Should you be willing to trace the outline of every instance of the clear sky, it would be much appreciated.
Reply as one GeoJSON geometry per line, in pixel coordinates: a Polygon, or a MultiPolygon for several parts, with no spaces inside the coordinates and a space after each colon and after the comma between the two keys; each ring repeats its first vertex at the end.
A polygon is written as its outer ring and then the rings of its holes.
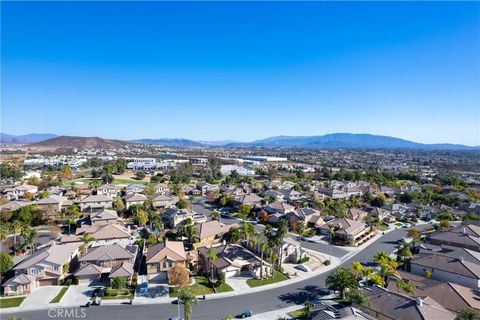
{"type": "Polygon", "coordinates": [[[278,135],[316,135],[338,132],[367,133],[388,135],[426,143],[445,142],[480,145],[480,3],[414,2],[306,2],[300,3],[278,2],[196,2],[192,3],[142,2],[2,2],[1,59],[2,64],[1,131],[9,134],[50,133],[124,139],[176,137],[204,140],[231,140],[248,141],[278,135]]]}

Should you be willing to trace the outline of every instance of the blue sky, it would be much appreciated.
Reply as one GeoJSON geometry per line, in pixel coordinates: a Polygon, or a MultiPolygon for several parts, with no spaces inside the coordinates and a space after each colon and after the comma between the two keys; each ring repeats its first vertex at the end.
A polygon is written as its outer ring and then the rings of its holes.
{"type": "Polygon", "coordinates": [[[143,2],[139,3],[123,2],[2,2],[2,52],[1,132],[15,134],[35,132],[127,139],[143,138],[180,137],[201,140],[234,140],[247,141],[278,135],[316,135],[338,132],[368,133],[394,136],[425,143],[444,142],[480,145],[480,3],[414,2],[306,2],[300,3],[278,2],[197,2],[191,3],[143,2]]]}

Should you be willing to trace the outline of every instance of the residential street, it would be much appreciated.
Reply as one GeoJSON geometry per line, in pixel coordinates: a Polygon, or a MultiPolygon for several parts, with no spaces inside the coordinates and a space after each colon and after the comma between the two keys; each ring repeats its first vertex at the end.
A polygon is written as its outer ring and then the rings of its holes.
{"type": "MultiPolygon", "coordinates": [[[[248,309],[253,310],[255,314],[266,312],[288,307],[294,304],[301,304],[308,298],[322,293],[328,272],[303,281],[264,291],[220,299],[211,298],[204,301],[200,300],[198,305],[193,307],[193,319],[211,320],[220,318],[228,314],[235,316],[248,309]]],[[[172,305],[159,304],[157,305],[125,305],[92,307],[85,309],[88,319],[114,320],[129,319],[166,319],[177,314],[177,305],[172,305]]],[[[347,266],[354,261],[358,261],[366,263],[371,262],[374,254],[381,250],[391,252],[395,249],[396,241],[401,238],[406,236],[407,229],[398,229],[387,234],[370,245],[358,254],[344,262],[340,266],[347,266]]],[[[15,316],[25,317],[30,320],[48,319],[48,309],[39,311],[19,313],[15,316]]]]}

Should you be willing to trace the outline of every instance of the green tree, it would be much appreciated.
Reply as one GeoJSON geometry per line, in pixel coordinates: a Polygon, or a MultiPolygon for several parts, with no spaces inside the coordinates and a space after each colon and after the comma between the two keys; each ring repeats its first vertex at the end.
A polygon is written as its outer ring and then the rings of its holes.
{"type": "Polygon", "coordinates": [[[218,211],[214,210],[210,212],[209,215],[212,220],[219,220],[220,218],[220,213],[218,211]]]}
{"type": "Polygon", "coordinates": [[[255,233],[255,228],[253,224],[251,223],[243,223],[242,227],[241,228],[244,239],[247,240],[255,233]]]}
{"type": "Polygon", "coordinates": [[[84,254],[87,248],[90,243],[96,240],[94,236],[87,232],[85,232],[82,236],[80,240],[82,241],[82,245],[80,249],[81,252],[84,254]]]}
{"type": "Polygon", "coordinates": [[[235,244],[239,242],[242,237],[242,233],[240,228],[238,227],[231,227],[227,233],[226,235],[226,239],[231,243],[235,244]]]}
{"type": "Polygon", "coordinates": [[[346,290],[348,289],[352,290],[358,288],[358,284],[357,280],[353,274],[348,270],[344,268],[339,268],[328,276],[326,280],[327,286],[331,287],[335,290],[339,290],[341,294],[342,299],[345,299],[346,295],[346,290]]]}
{"type": "Polygon", "coordinates": [[[127,278],[124,276],[121,276],[113,278],[111,285],[112,288],[115,289],[123,289],[126,287],[127,283],[127,278]]]}
{"type": "Polygon", "coordinates": [[[458,314],[456,319],[461,320],[479,320],[480,318],[480,314],[476,309],[470,308],[468,308],[463,310],[458,314]]]}
{"type": "Polygon", "coordinates": [[[17,237],[18,233],[22,230],[23,226],[22,222],[18,220],[14,220],[12,224],[13,237],[14,244],[13,242],[14,251],[14,255],[16,255],[17,247],[17,237]]]}
{"type": "Polygon", "coordinates": [[[264,277],[264,255],[267,249],[267,243],[264,241],[262,241],[260,245],[260,249],[261,265],[261,274],[260,276],[262,280],[264,277]]]}
{"type": "Polygon", "coordinates": [[[384,282],[382,276],[376,273],[371,273],[369,277],[369,282],[370,282],[377,285],[382,286],[384,285],[384,282]]]}
{"type": "Polygon", "coordinates": [[[309,319],[310,319],[312,311],[314,308],[314,304],[308,299],[307,299],[304,304],[304,318],[309,319]]]}
{"type": "Polygon", "coordinates": [[[355,303],[359,305],[364,305],[369,303],[369,299],[359,290],[357,289],[349,292],[347,295],[348,300],[352,303],[355,303]]]}
{"type": "Polygon", "coordinates": [[[356,278],[359,278],[363,273],[363,267],[361,263],[357,261],[355,261],[350,265],[350,269],[352,273],[353,273],[356,278]]]}
{"type": "Polygon", "coordinates": [[[14,264],[13,260],[11,256],[5,252],[0,252],[0,272],[2,275],[7,272],[13,268],[14,264]]]}
{"type": "Polygon", "coordinates": [[[413,283],[409,283],[402,279],[400,279],[396,281],[396,284],[397,288],[402,289],[406,294],[410,295],[414,295],[416,290],[416,288],[414,284],[413,283]]]}
{"type": "Polygon", "coordinates": [[[112,174],[107,172],[104,172],[101,177],[102,183],[107,183],[109,184],[113,182],[114,180],[114,178],[112,174]]]}
{"type": "Polygon", "coordinates": [[[207,253],[209,258],[211,269],[211,279],[213,282],[214,276],[214,264],[218,258],[217,251],[211,247],[208,249],[208,253],[207,253]]]}
{"type": "Polygon", "coordinates": [[[142,171],[137,171],[135,175],[136,179],[139,180],[143,180],[146,176],[146,174],[142,171]]]}
{"type": "Polygon", "coordinates": [[[188,289],[184,289],[179,292],[179,299],[182,303],[184,306],[184,316],[185,320],[191,320],[193,305],[198,303],[197,297],[196,296],[193,292],[188,289]]]}

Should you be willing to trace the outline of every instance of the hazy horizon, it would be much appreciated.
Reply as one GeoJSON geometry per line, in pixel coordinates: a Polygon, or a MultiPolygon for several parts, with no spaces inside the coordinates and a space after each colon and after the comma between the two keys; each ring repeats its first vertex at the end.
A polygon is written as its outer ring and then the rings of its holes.
{"type": "Polygon", "coordinates": [[[480,2],[350,2],[204,2],[2,2],[1,132],[18,135],[32,132],[129,140],[148,138],[182,138],[200,141],[232,140],[246,142],[282,135],[295,136],[312,136],[343,132],[390,136],[421,143],[453,143],[474,146],[480,145],[480,21],[480,2]]]}

